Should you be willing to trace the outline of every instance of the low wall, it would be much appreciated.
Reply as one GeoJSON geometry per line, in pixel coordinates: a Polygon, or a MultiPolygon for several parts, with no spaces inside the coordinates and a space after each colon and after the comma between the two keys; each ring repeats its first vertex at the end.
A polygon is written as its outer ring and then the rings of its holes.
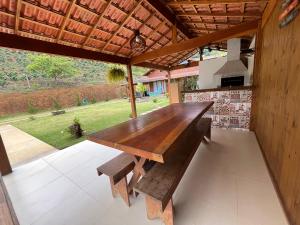
{"type": "Polygon", "coordinates": [[[190,92],[183,92],[184,102],[193,102],[214,101],[214,105],[210,109],[204,116],[212,118],[212,125],[213,127],[230,129],[228,128],[240,129],[244,129],[249,130],[252,95],[252,90],[249,88],[242,88],[240,89],[228,89],[224,90],[220,89],[214,89],[202,90],[190,92]]]}
{"type": "Polygon", "coordinates": [[[119,98],[126,96],[126,87],[124,86],[104,84],[100,84],[98,85],[94,85],[77,87],[67,88],[61,88],[41,90],[27,93],[0,93],[0,116],[22,112],[28,111],[28,106],[30,102],[35,108],[41,109],[49,109],[53,108],[53,103],[54,99],[63,107],[67,107],[76,106],[78,101],[78,96],[81,101],[84,97],[90,101],[93,100],[102,101],[119,98]]]}

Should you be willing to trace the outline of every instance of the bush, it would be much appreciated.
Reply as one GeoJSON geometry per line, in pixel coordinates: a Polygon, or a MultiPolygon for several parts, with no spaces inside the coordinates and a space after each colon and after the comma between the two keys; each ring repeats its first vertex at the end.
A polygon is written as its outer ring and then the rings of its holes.
{"type": "Polygon", "coordinates": [[[79,95],[77,95],[76,101],[76,105],[79,106],[83,105],[82,104],[81,99],[79,95]]]}
{"type": "Polygon", "coordinates": [[[76,138],[79,138],[83,136],[83,132],[84,132],[82,128],[81,129],[81,125],[80,122],[78,118],[74,118],[73,123],[69,128],[69,131],[72,136],[76,138]]]}
{"type": "Polygon", "coordinates": [[[95,104],[97,101],[95,97],[93,97],[90,102],[92,103],[90,104],[95,104]]]}
{"type": "Polygon", "coordinates": [[[28,113],[33,114],[35,114],[40,110],[31,103],[33,102],[28,102],[28,110],[27,108],[28,113]]]}
{"type": "Polygon", "coordinates": [[[30,115],[29,120],[34,121],[32,120],[36,120],[37,119],[33,116],[31,116],[30,115]]]}
{"type": "Polygon", "coordinates": [[[147,90],[146,86],[141,83],[138,83],[136,87],[137,92],[138,92],[142,95],[140,96],[144,96],[144,95],[147,90]]]}
{"type": "Polygon", "coordinates": [[[153,103],[157,103],[159,101],[155,98],[151,101],[153,101],[153,103]]]}
{"type": "Polygon", "coordinates": [[[57,109],[57,111],[62,109],[62,107],[58,101],[56,100],[58,99],[52,99],[53,103],[53,106],[56,111],[57,109]]]}

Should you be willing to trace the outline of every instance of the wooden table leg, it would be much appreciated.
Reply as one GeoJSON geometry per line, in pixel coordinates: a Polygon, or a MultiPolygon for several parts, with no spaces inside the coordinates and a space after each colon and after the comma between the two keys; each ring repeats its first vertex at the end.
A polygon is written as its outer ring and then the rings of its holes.
{"type": "Polygon", "coordinates": [[[135,156],[135,166],[133,170],[133,175],[129,183],[128,187],[129,193],[132,193],[133,188],[137,183],[139,181],[140,177],[145,175],[145,170],[143,169],[144,163],[145,165],[146,160],[145,158],[141,158],[138,160],[135,156]]]}

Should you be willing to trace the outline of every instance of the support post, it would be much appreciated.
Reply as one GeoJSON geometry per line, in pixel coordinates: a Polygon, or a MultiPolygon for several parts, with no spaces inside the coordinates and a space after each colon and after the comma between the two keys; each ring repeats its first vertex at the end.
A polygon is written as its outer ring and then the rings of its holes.
{"type": "Polygon", "coordinates": [[[135,97],[135,93],[134,89],[132,73],[132,69],[130,64],[128,64],[127,67],[128,82],[129,88],[129,96],[131,105],[132,117],[133,118],[137,118],[136,106],[135,97]]]}
{"type": "Polygon", "coordinates": [[[12,169],[7,155],[6,151],[1,135],[0,136],[0,171],[2,175],[6,175],[12,172],[12,169]]]}
{"type": "Polygon", "coordinates": [[[259,83],[259,73],[261,56],[262,40],[262,21],[259,21],[258,23],[258,27],[256,35],[255,44],[255,49],[254,64],[253,75],[253,79],[252,84],[253,82],[252,97],[251,109],[250,120],[250,130],[253,131],[255,130],[256,122],[256,113],[257,101],[258,89],[257,87],[259,83]]]}
{"type": "Polygon", "coordinates": [[[169,101],[171,104],[171,73],[169,68],[167,76],[168,80],[168,95],[169,101]]]}

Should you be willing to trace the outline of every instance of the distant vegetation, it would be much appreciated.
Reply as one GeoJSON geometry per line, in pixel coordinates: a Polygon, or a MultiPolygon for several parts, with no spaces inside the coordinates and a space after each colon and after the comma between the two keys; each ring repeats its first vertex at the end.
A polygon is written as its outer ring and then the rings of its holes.
{"type": "MultiPolygon", "coordinates": [[[[112,65],[107,63],[81,59],[76,59],[28,52],[24,51],[1,48],[0,51],[0,90],[5,91],[19,91],[32,90],[62,86],[72,86],[86,84],[103,83],[107,83],[106,75],[108,70],[112,65]]],[[[133,76],[140,76],[147,72],[149,69],[138,67],[133,67],[133,76]]]]}

